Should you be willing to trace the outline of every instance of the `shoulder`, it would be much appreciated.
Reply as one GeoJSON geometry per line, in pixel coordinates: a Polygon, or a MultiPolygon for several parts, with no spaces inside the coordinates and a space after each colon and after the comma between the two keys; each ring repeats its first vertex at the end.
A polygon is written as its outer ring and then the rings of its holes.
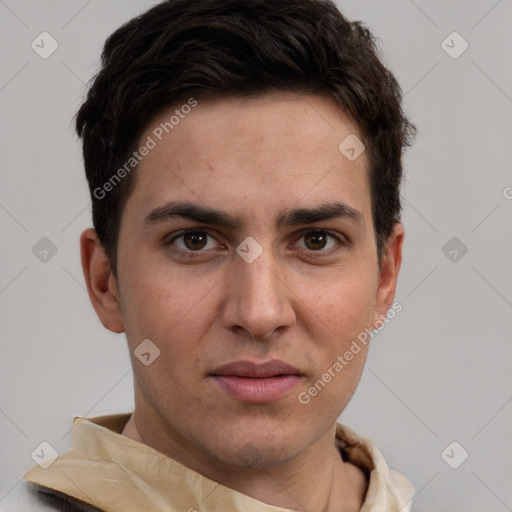
{"type": "Polygon", "coordinates": [[[101,512],[100,510],[63,494],[51,490],[22,479],[19,483],[0,500],[0,512],[97,512],[101,512]]]}

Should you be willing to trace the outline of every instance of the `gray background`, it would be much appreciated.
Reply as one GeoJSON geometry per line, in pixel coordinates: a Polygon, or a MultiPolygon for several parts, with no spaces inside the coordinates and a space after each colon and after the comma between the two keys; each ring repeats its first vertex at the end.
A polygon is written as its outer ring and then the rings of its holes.
{"type": "MultiPolygon", "coordinates": [[[[407,475],[417,488],[413,511],[512,511],[512,378],[510,370],[512,351],[510,320],[512,311],[511,228],[512,198],[512,74],[512,2],[508,0],[386,0],[354,0],[338,2],[347,17],[364,20],[380,39],[383,56],[402,84],[408,113],[419,128],[417,143],[406,157],[407,179],[404,191],[405,257],[396,300],[403,304],[403,311],[374,339],[365,373],[353,400],[340,420],[376,441],[390,465],[407,475]],[[440,44],[455,30],[470,44],[467,50],[455,59],[440,44]],[[444,459],[441,453],[455,440],[458,444],[444,459]],[[462,460],[464,449],[470,456],[457,470],[451,468],[462,460]]],[[[132,410],[132,376],[124,337],[107,332],[97,320],[85,291],[79,259],[78,236],[90,223],[90,202],[82,167],[80,148],[72,129],[72,118],[84,93],[86,83],[96,70],[103,41],[116,27],[155,2],[139,0],[44,0],[0,0],[1,73],[0,78],[0,224],[1,228],[0,313],[2,332],[0,367],[0,500],[15,487],[25,471],[34,464],[30,454],[44,440],[61,452],[69,449],[71,417],[132,410]],[[30,46],[42,31],[48,31],[60,46],[48,59],[42,59],[30,46]],[[31,250],[45,236],[57,247],[57,253],[42,262],[31,250]]],[[[444,45],[454,55],[463,48],[461,38],[450,36],[444,45]]]]}

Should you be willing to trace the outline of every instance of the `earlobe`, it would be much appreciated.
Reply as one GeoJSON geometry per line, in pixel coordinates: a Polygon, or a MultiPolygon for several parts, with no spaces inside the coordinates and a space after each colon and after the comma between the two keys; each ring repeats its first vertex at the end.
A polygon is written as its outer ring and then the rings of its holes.
{"type": "Polygon", "coordinates": [[[404,235],[404,229],[402,223],[396,223],[392,233],[388,240],[383,254],[379,272],[379,280],[376,295],[373,324],[385,317],[388,311],[392,306],[396,290],[398,275],[400,270],[402,259],[402,251],[404,235]]]}
{"type": "Polygon", "coordinates": [[[100,241],[94,229],[91,228],[84,231],[80,238],[81,257],[82,267],[87,288],[91,302],[102,324],[108,329],[116,333],[124,332],[124,325],[119,305],[117,284],[114,276],[111,271],[110,262],[100,241]]]}

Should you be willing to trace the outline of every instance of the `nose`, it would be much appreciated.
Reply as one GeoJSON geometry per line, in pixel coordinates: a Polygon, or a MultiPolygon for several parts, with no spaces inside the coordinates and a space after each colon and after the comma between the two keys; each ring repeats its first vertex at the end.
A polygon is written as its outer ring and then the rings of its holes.
{"type": "Polygon", "coordinates": [[[295,297],[289,283],[286,283],[286,272],[283,264],[278,264],[273,257],[270,249],[264,249],[261,255],[255,260],[249,263],[237,255],[232,269],[226,276],[225,288],[226,298],[223,313],[223,325],[230,330],[238,331],[238,336],[242,331],[253,339],[262,340],[268,339],[271,335],[284,330],[292,325],[296,320],[293,304],[295,297]]]}

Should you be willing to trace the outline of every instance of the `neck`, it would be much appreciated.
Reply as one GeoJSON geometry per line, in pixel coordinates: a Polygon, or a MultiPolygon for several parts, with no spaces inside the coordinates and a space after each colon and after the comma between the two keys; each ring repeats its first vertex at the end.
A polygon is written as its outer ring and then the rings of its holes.
{"type": "Polygon", "coordinates": [[[190,450],[186,449],[168,440],[164,442],[149,429],[144,429],[144,422],[138,421],[134,412],[123,431],[124,435],[134,440],[150,446],[164,454],[210,479],[269,505],[297,511],[307,510],[317,512],[358,512],[362,506],[367,487],[366,478],[360,469],[343,460],[341,454],[334,444],[335,425],[305,453],[286,464],[271,468],[229,468],[221,466],[216,462],[206,464],[190,450]]]}

